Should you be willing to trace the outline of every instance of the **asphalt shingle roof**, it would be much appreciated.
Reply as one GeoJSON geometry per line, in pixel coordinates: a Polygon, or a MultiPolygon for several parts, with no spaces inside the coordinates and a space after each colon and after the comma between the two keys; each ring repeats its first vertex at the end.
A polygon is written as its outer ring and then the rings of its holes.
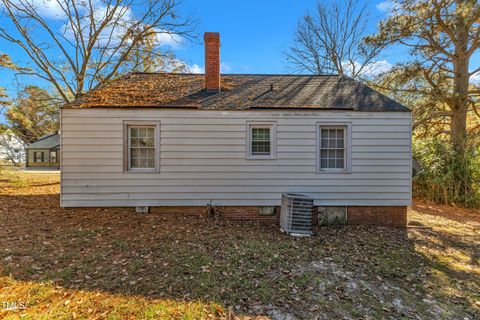
{"type": "Polygon", "coordinates": [[[63,107],[67,108],[118,107],[141,107],[190,108],[224,110],[264,109],[319,109],[365,111],[396,111],[409,112],[409,109],[384,95],[361,83],[345,76],[331,75],[259,75],[229,74],[221,76],[222,86],[221,93],[207,93],[204,89],[204,75],[196,74],[148,73],[133,73],[115,80],[85,95],[73,102],[63,107]]]}
{"type": "Polygon", "coordinates": [[[57,134],[51,134],[49,135],[43,136],[38,140],[27,146],[27,148],[34,149],[49,149],[57,147],[60,145],[60,136],[57,134]]]}

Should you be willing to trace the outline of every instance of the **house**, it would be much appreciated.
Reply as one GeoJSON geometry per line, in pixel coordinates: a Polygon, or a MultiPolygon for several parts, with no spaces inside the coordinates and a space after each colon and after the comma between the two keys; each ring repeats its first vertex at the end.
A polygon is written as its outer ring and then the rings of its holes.
{"type": "Polygon", "coordinates": [[[315,206],[336,208],[345,212],[349,224],[361,223],[404,226],[406,222],[406,206],[411,205],[411,115],[410,110],[367,86],[344,76],[332,75],[302,75],[220,74],[220,39],[218,33],[205,33],[206,74],[133,73],[113,81],[63,107],[61,111],[61,207],[152,207],[161,212],[204,212],[207,204],[217,206],[224,216],[241,219],[276,219],[269,215],[278,212],[282,193],[291,192],[313,196],[315,206]]]}
{"type": "Polygon", "coordinates": [[[26,167],[29,168],[60,168],[60,135],[57,133],[54,134],[48,134],[43,136],[36,141],[26,147],[26,167]]]}
{"type": "Polygon", "coordinates": [[[22,140],[9,129],[7,129],[0,134],[0,162],[6,163],[10,163],[14,165],[19,165],[25,162],[25,146],[22,140]]]}

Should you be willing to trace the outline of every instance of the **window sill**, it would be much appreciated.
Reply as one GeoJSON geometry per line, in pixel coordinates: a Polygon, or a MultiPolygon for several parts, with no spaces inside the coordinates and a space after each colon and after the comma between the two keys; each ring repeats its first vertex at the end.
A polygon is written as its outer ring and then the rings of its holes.
{"type": "Polygon", "coordinates": [[[317,170],[316,173],[319,174],[350,174],[353,172],[350,170],[317,170]]]}
{"type": "Polygon", "coordinates": [[[246,160],[276,160],[276,157],[274,156],[248,156],[247,155],[246,160]]]}
{"type": "Polygon", "coordinates": [[[159,173],[159,170],[153,169],[151,170],[133,170],[123,171],[124,174],[154,174],[159,173]]]}

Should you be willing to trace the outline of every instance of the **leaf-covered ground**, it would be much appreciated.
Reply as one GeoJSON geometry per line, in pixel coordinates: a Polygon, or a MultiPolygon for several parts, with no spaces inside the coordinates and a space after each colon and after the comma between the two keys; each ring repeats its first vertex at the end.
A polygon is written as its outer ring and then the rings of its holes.
{"type": "Polygon", "coordinates": [[[282,234],[276,226],[208,219],[200,216],[164,215],[157,212],[145,215],[135,213],[133,209],[59,209],[59,174],[3,173],[0,177],[0,317],[35,319],[215,319],[220,318],[263,319],[356,319],[403,318],[426,319],[475,319],[480,317],[480,212],[424,204],[419,202],[409,210],[410,229],[398,229],[363,227],[319,228],[317,238],[293,238],[282,234]],[[7,310],[2,302],[22,302],[27,308],[20,310],[7,310]]]}

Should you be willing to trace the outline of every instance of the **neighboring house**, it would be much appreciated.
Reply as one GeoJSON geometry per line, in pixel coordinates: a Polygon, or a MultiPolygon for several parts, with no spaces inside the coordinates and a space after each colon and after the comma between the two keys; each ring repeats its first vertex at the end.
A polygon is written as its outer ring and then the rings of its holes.
{"type": "Polygon", "coordinates": [[[217,206],[224,216],[259,219],[280,206],[281,194],[289,191],[314,196],[316,206],[328,206],[346,209],[348,222],[404,226],[406,222],[406,206],[411,205],[411,115],[410,110],[376,91],[345,76],[329,75],[220,75],[219,38],[218,33],[205,33],[206,74],[133,73],[101,87],[61,109],[62,146],[61,207],[158,207],[161,212],[205,212],[206,204],[217,206]]]}
{"type": "Polygon", "coordinates": [[[40,138],[36,141],[26,147],[26,151],[27,156],[26,167],[45,168],[60,168],[60,137],[58,133],[46,135],[40,138]]]}
{"type": "Polygon", "coordinates": [[[5,130],[0,136],[0,158],[1,162],[10,163],[14,165],[18,165],[25,162],[25,146],[21,139],[16,136],[11,130],[5,130]]]}

